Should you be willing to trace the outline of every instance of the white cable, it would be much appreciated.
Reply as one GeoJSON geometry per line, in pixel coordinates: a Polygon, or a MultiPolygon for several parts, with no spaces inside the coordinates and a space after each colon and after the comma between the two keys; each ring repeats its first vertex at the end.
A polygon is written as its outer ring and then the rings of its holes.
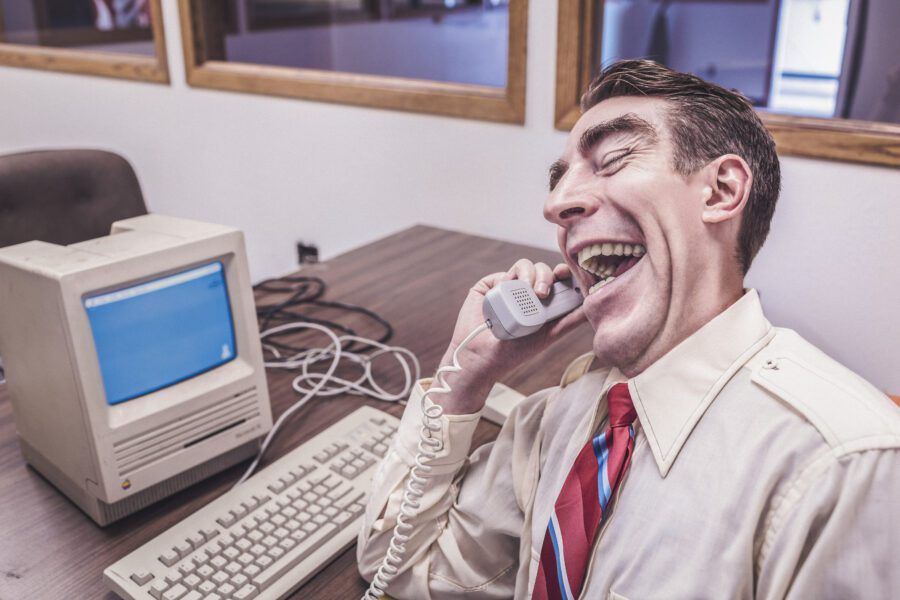
{"type": "Polygon", "coordinates": [[[407,398],[414,384],[420,378],[420,365],[414,354],[406,348],[386,345],[377,341],[351,335],[338,336],[327,327],[311,322],[294,322],[273,327],[260,334],[264,349],[270,352],[277,360],[263,362],[266,368],[300,369],[301,373],[292,380],[292,388],[303,396],[279,417],[263,441],[255,459],[235,485],[239,485],[248,479],[258,466],[271,441],[285,421],[315,396],[332,396],[345,393],[368,396],[385,401],[399,402],[407,398]],[[268,336],[293,329],[313,329],[328,335],[331,343],[325,347],[308,349],[286,358],[273,346],[264,342],[268,336]],[[372,360],[390,352],[399,363],[404,374],[404,387],[393,395],[377,384],[372,373],[372,360]],[[362,366],[363,373],[357,380],[351,381],[333,375],[343,358],[362,366]],[[343,347],[346,342],[358,342],[378,348],[375,352],[368,354],[346,351],[343,347]],[[324,373],[310,372],[311,365],[330,360],[329,366],[324,373]],[[314,384],[309,387],[303,385],[308,381],[314,384]]]}
{"type": "Polygon", "coordinates": [[[451,364],[437,370],[431,387],[422,397],[423,420],[415,463],[406,484],[395,527],[385,556],[362,600],[378,600],[386,594],[386,590],[390,582],[399,572],[413,525],[407,522],[414,517],[421,506],[420,502],[425,493],[425,486],[433,468],[427,462],[433,460],[443,447],[443,440],[434,434],[442,431],[440,420],[443,414],[443,407],[436,403],[431,406],[425,406],[425,400],[433,393],[448,393],[452,389],[444,380],[444,374],[456,373],[462,370],[458,360],[458,354],[471,340],[491,327],[491,321],[487,321],[470,333],[454,351],[451,364]]]}

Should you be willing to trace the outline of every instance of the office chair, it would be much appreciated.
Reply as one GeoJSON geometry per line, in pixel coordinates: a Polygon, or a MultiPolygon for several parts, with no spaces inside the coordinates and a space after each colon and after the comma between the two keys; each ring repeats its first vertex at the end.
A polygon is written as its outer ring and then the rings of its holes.
{"type": "Polygon", "coordinates": [[[0,247],[16,244],[34,239],[64,245],[108,235],[114,221],[147,213],[139,183],[131,165],[121,156],[108,152],[93,150],[52,150],[20,153],[0,156],[0,247]]]}

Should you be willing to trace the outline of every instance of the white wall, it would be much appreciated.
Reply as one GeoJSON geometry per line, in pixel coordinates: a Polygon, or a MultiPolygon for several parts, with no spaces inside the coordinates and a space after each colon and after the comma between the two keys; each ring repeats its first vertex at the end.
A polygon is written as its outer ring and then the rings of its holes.
{"type": "MultiPolygon", "coordinates": [[[[246,230],[253,279],[284,273],[295,268],[293,243],[300,238],[317,242],[326,258],[419,222],[553,248],[554,232],[540,217],[549,165],[561,150],[566,136],[552,128],[556,29],[556,3],[530,2],[527,116],[525,127],[194,89],[185,87],[175,0],[163,0],[173,85],[164,86],[0,67],[0,153],[46,147],[95,147],[111,149],[125,155],[136,167],[151,211],[236,225],[246,230]]],[[[900,274],[894,262],[900,253],[895,224],[900,222],[900,170],[787,157],[783,160],[784,190],[771,238],[749,280],[760,288],[772,321],[794,327],[885,389],[900,393],[900,323],[896,308],[900,302],[900,274]]]]}

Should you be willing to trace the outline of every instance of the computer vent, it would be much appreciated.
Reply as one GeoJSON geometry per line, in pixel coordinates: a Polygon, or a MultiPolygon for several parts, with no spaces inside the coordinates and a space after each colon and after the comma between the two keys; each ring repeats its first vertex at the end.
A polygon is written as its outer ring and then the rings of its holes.
{"type": "Polygon", "coordinates": [[[137,470],[150,464],[170,457],[186,449],[260,416],[256,399],[256,388],[252,387],[236,394],[218,403],[199,410],[167,423],[151,431],[114,443],[114,457],[119,477],[125,477],[137,470]]]}

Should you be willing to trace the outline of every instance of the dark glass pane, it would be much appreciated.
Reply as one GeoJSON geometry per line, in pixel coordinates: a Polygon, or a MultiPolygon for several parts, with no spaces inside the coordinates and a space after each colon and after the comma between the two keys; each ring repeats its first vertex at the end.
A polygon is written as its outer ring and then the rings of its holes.
{"type": "Polygon", "coordinates": [[[602,7],[602,30],[597,31],[595,54],[605,64],[617,58],[651,57],[677,70],[691,72],[729,88],[741,90],[759,109],[785,114],[900,122],[900,35],[900,3],[896,0],[673,0],[606,0],[602,7]]]}
{"type": "Polygon", "coordinates": [[[508,9],[506,0],[248,0],[225,3],[214,0],[194,0],[201,9],[194,12],[204,20],[208,58],[233,62],[418,79],[490,86],[500,88],[506,87],[508,35],[508,9]]]}
{"type": "Polygon", "coordinates": [[[155,56],[149,0],[0,0],[0,42],[50,47],[74,47],[87,50],[155,56]]]}

